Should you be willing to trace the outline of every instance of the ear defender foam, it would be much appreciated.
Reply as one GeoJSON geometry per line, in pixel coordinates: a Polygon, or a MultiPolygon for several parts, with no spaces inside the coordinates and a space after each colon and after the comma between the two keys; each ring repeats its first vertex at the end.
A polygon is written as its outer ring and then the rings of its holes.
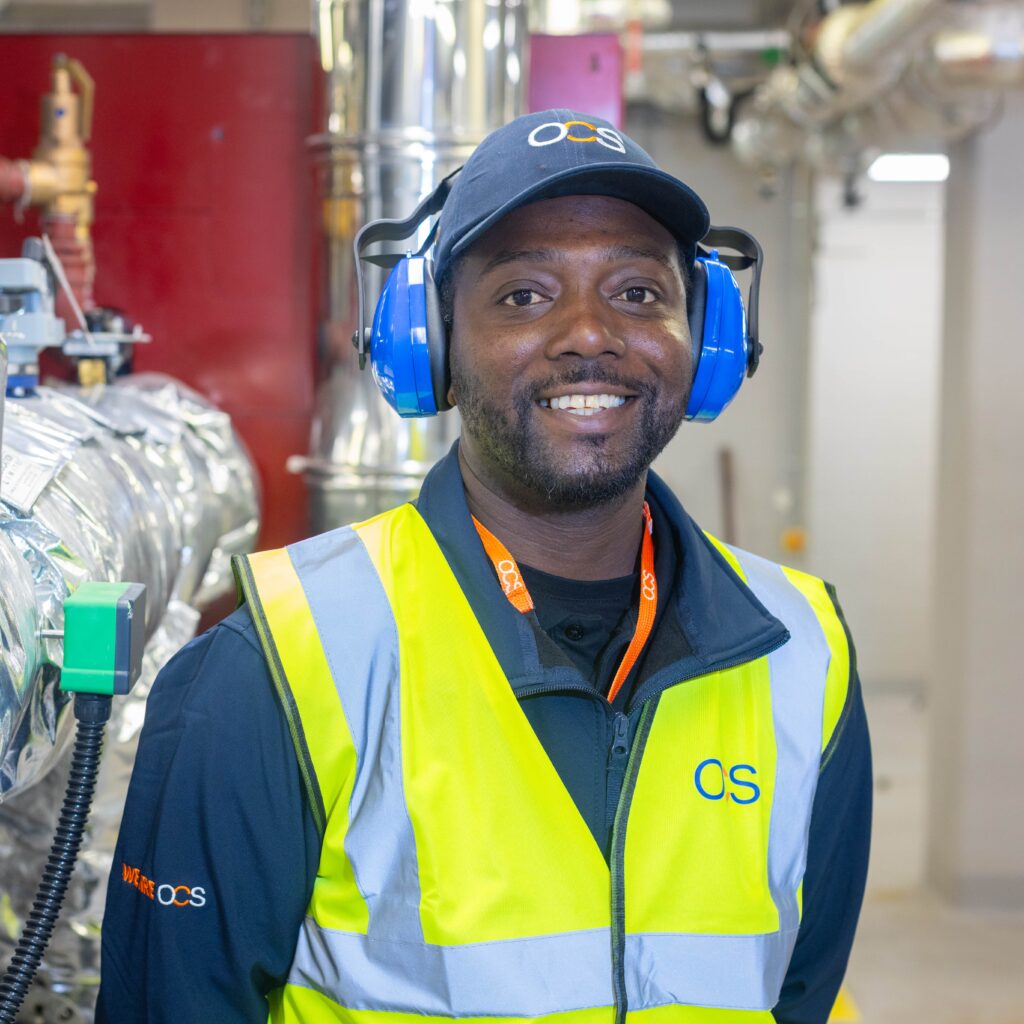
{"type": "Polygon", "coordinates": [[[719,260],[717,251],[712,250],[707,256],[699,255],[695,261],[693,277],[693,294],[688,313],[693,348],[695,373],[685,413],[685,419],[707,422],[715,419],[737,394],[748,369],[748,344],[746,316],[739,287],[729,267],[719,260]]]}
{"type": "Polygon", "coordinates": [[[427,321],[427,341],[435,407],[439,411],[445,411],[453,407],[448,400],[450,385],[447,327],[443,320],[441,309],[440,292],[433,277],[433,261],[428,258],[425,262],[424,290],[427,321]]]}

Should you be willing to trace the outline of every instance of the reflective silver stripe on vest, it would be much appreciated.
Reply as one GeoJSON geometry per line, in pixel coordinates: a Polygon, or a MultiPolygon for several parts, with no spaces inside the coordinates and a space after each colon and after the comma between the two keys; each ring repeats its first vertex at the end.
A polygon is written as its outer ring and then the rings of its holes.
{"type": "Polygon", "coordinates": [[[788,580],[778,565],[738,550],[736,554],[750,587],[768,611],[786,625],[793,639],[769,656],[774,731],[777,750],[775,792],[786,796],[773,802],[770,826],[768,861],[769,884],[780,916],[780,932],[791,934],[791,947],[801,920],[796,894],[804,873],[811,812],[818,779],[826,680],[831,654],[824,632],[806,598],[788,580]]]}
{"type": "Polygon", "coordinates": [[[780,963],[784,974],[791,951],[789,937],[777,932],[763,935],[647,934],[626,936],[626,973],[628,1010],[632,1011],[668,1004],[679,1004],[750,1010],[771,1009],[779,999],[775,980],[780,963]]]}
{"type": "Polygon", "coordinates": [[[531,938],[455,946],[443,946],[381,941],[364,936],[322,928],[306,918],[287,983],[317,990],[346,1008],[460,1017],[495,1016],[533,1017],[591,1007],[610,1007],[614,1000],[611,982],[609,931],[604,929],[531,938]]]}
{"type": "Polygon", "coordinates": [[[804,874],[808,831],[819,768],[826,675],[831,654],[824,633],[805,597],[787,580],[780,567],[749,553],[734,550],[751,589],[767,610],[789,628],[791,640],[768,656],[776,753],[775,793],[769,826],[768,882],[781,921],[778,933],[751,936],[647,934],[627,936],[626,977],[628,1007],[633,1011],[673,1002],[751,1010],[770,1010],[777,1002],[801,921],[795,893],[804,874]]]}
{"type": "Polygon", "coordinates": [[[358,756],[345,847],[357,885],[368,906],[368,934],[371,939],[423,944],[424,940],[419,914],[420,888],[414,836],[403,789],[397,630],[387,595],[365,546],[352,528],[343,528],[292,546],[288,549],[312,613],[358,756]]]}

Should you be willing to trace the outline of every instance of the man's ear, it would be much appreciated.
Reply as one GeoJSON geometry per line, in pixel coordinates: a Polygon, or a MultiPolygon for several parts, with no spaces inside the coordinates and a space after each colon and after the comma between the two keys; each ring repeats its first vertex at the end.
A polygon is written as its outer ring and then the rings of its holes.
{"type": "Polygon", "coordinates": [[[454,408],[457,404],[453,388],[449,387],[446,397],[448,402],[449,406],[454,408]]]}

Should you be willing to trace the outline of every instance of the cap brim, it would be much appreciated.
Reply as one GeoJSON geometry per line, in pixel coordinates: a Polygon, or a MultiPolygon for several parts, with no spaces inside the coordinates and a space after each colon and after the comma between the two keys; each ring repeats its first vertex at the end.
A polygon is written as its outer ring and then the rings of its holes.
{"type": "MultiPolygon", "coordinates": [[[[445,257],[445,266],[463,252],[492,227],[514,210],[537,201],[571,195],[597,195],[623,199],[639,207],[664,226],[677,238],[689,255],[687,262],[692,262],[695,246],[710,228],[710,218],[706,206],[693,190],[673,176],[655,168],[609,162],[601,164],[589,164],[567,169],[517,194],[465,233],[445,257]]],[[[445,271],[442,266],[437,268],[439,276],[445,271]]]]}

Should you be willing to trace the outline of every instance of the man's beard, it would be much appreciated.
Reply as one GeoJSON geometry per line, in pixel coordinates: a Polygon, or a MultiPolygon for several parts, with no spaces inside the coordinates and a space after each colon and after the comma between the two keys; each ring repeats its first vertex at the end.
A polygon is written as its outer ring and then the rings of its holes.
{"type": "Polygon", "coordinates": [[[685,399],[659,409],[657,389],[648,383],[620,377],[587,363],[514,393],[510,404],[499,406],[489,399],[484,383],[453,358],[451,367],[452,383],[464,425],[484,455],[520,487],[538,497],[550,508],[579,509],[601,505],[629,491],[675,434],[684,416],[685,399]],[[581,383],[599,383],[629,390],[640,407],[629,437],[615,436],[616,451],[608,452],[609,434],[579,434],[568,457],[537,430],[537,395],[581,383]]]}

